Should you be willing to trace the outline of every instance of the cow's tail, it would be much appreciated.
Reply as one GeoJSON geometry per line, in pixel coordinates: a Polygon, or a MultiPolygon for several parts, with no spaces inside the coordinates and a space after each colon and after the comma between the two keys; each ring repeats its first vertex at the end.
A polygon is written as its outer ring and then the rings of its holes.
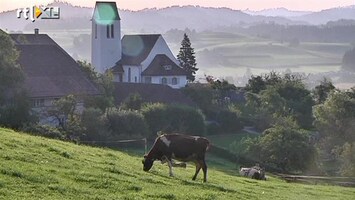
{"type": "Polygon", "coordinates": [[[209,141],[209,140],[206,139],[206,150],[207,152],[210,148],[211,144],[209,141]]]}

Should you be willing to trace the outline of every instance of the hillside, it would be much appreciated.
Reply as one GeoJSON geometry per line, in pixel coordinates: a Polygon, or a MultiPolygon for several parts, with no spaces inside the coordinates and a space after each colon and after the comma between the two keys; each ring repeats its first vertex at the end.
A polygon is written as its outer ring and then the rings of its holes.
{"type": "Polygon", "coordinates": [[[131,154],[106,149],[81,146],[69,143],[21,134],[7,129],[0,129],[0,199],[136,199],[344,199],[354,199],[355,189],[332,186],[306,185],[286,183],[273,177],[266,181],[257,181],[236,176],[232,171],[223,171],[219,169],[217,164],[209,159],[209,183],[202,183],[201,174],[196,182],[190,180],[194,170],[193,165],[188,165],[188,169],[175,169],[175,178],[168,177],[168,167],[157,162],[150,173],[142,172],[141,158],[131,154]]]}

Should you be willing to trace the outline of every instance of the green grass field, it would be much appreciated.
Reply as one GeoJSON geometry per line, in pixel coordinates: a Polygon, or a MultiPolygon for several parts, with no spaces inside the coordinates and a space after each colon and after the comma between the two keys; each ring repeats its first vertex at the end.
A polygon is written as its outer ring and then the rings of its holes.
{"type": "Polygon", "coordinates": [[[216,159],[208,160],[209,168],[208,183],[202,183],[201,173],[197,181],[190,181],[195,169],[189,164],[187,169],[174,168],[175,177],[168,177],[168,167],[157,162],[149,173],[142,171],[141,157],[133,153],[123,152],[100,148],[96,148],[37,137],[15,132],[7,129],[0,129],[0,199],[126,199],[343,199],[354,199],[355,189],[333,186],[291,184],[272,177],[265,181],[258,181],[239,177],[232,171],[226,171],[219,167],[224,161],[216,159]]]}

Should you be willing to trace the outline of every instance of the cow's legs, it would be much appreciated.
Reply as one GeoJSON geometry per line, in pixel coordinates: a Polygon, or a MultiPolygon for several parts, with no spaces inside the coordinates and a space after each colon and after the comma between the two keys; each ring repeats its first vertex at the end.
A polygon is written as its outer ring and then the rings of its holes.
{"type": "Polygon", "coordinates": [[[204,175],[204,182],[208,181],[207,180],[207,166],[205,160],[203,160],[205,159],[201,160],[201,165],[204,175]]]}
{"type": "Polygon", "coordinates": [[[165,160],[167,161],[169,168],[169,174],[170,176],[174,176],[172,169],[172,161],[168,159],[165,160]]]}
{"type": "Polygon", "coordinates": [[[201,168],[201,166],[199,162],[197,160],[195,163],[196,167],[196,171],[194,176],[193,176],[192,180],[196,180],[196,178],[201,168]]]}

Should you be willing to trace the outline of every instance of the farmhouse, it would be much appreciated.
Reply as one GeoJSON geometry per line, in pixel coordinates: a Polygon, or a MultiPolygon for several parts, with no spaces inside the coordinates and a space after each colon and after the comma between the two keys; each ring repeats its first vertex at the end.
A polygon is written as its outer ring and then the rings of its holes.
{"type": "MultiPolygon", "coordinates": [[[[71,56],[46,34],[40,34],[37,28],[34,34],[10,34],[10,36],[13,40],[17,49],[20,53],[19,62],[25,74],[25,85],[32,102],[32,110],[38,114],[42,123],[55,123],[52,118],[48,117],[46,112],[52,107],[54,101],[70,94],[78,96],[96,95],[100,95],[100,92],[94,84],[86,76],[81,70],[79,65],[77,63],[71,56]]],[[[79,111],[83,109],[83,103],[81,98],[78,98],[77,109],[79,111]]]]}
{"type": "Polygon", "coordinates": [[[184,87],[187,83],[187,76],[186,71],[181,68],[177,60],[172,53],[163,37],[159,34],[141,35],[125,35],[121,40],[121,30],[120,17],[115,2],[96,2],[95,8],[92,19],[92,53],[91,62],[97,71],[102,73],[111,68],[116,82],[136,83],[159,84],[167,85],[173,88],[179,88],[184,87]]]}

